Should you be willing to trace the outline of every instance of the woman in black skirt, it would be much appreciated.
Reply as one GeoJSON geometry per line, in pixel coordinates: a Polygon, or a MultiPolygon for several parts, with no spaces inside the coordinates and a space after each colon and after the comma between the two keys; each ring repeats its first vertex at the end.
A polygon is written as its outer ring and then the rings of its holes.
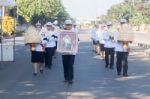
{"type": "Polygon", "coordinates": [[[40,37],[41,41],[41,43],[37,44],[31,44],[31,61],[33,64],[33,74],[36,76],[40,70],[41,73],[43,73],[43,67],[45,52],[45,48],[46,40],[44,40],[44,38],[41,33],[40,30],[41,32],[41,24],[39,23],[36,24],[37,33],[40,37]]]}

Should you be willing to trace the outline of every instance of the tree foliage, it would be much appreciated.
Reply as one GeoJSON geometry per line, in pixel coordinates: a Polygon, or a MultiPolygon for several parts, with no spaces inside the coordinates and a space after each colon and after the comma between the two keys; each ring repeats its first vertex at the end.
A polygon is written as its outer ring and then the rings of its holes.
{"type": "Polygon", "coordinates": [[[18,14],[24,18],[27,22],[31,22],[34,23],[38,21],[41,21],[43,23],[50,20],[50,21],[52,20],[56,20],[57,18],[60,22],[61,20],[62,19],[57,17],[60,15],[61,12],[61,15],[65,16],[65,18],[68,17],[69,17],[69,16],[64,7],[61,1],[62,0],[17,0],[18,8],[18,14]]]}
{"type": "Polygon", "coordinates": [[[130,19],[130,23],[134,25],[139,25],[143,23],[143,19],[144,19],[142,14],[141,13],[137,13],[130,19]]]}
{"type": "Polygon", "coordinates": [[[149,0],[123,0],[125,1],[119,4],[114,5],[108,10],[107,15],[108,18],[114,21],[117,21],[121,19],[122,18],[126,18],[129,22],[130,20],[130,23],[134,25],[138,25],[142,23],[149,24],[150,24],[150,4],[149,0]]]}
{"type": "Polygon", "coordinates": [[[120,4],[118,4],[111,7],[108,11],[108,17],[111,19],[118,20],[123,17],[127,17],[131,14],[130,13],[129,5],[128,5],[124,3],[120,4]]]}

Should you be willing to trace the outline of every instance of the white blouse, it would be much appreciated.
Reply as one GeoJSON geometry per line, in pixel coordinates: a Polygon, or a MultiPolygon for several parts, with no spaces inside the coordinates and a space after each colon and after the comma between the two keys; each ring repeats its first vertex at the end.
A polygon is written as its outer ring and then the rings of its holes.
{"type": "Polygon", "coordinates": [[[104,36],[103,34],[105,42],[104,47],[109,48],[115,48],[115,41],[112,41],[110,38],[108,31],[105,31],[104,36]]]}
{"type": "Polygon", "coordinates": [[[46,35],[47,40],[46,47],[47,48],[51,47],[55,47],[56,45],[56,38],[52,36],[55,36],[55,33],[52,31],[48,31],[48,33],[46,35]]]}
{"type": "Polygon", "coordinates": [[[44,47],[47,41],[45,39],[44,41],[44,36],[41,35],[41,33],[38,33],[40,37],[41,41],[41,43],[40,44],[36,44],[35,47],[35,51],[40,52],[44,52],[45,48],[44,50],[44,47]]]}

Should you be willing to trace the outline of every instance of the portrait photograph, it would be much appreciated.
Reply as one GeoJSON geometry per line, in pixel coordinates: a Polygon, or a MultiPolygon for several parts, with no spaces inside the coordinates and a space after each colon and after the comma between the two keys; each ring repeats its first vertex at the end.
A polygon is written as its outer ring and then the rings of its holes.
{"type": "Polygon", "coordinates": [[[57,51],[63,53],[76,53],[78,49],[77,42],[78,42],[78,38],[76,33],[69,31],[71,32],[68,31],[64,32],[66,31],[59,33],[58,38],[58,46],[57,51]]]}

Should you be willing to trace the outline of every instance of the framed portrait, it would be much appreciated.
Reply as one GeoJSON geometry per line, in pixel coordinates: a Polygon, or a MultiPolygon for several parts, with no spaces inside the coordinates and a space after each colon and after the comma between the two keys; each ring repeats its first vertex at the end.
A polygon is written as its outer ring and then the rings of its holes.
{"type": "Polygon", "coordinates": [[[78,50],[78,37],[77,33],[70,31],[61,31],[58,35],[58,43],[57,50],[58,52],[63,53],[76,54],[78,50]]]}

